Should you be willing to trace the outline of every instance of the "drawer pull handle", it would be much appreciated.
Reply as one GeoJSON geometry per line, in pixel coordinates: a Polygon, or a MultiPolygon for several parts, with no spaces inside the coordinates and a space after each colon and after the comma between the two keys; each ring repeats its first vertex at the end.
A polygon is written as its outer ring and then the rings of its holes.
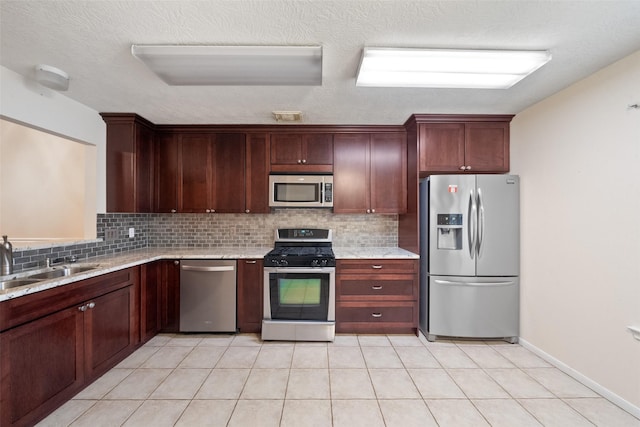
{"type": "Polygon", "coordinates": [[[255,260],[248,260],[244,262],[247,264],[255,264],[258,262],[255,260]]]}
{"type": "Polygon", "coordinates": [[[382,313],[372,313],[372,317],[376,318],[380,318],[382,317],[382,313]]]}
{"type": "Polygon", "coordinates": [[[380,290],[384,287],[381,285],[375,285],[371,287],[373,288],[371,289],[376,290],[380,290]]]}
{"type": "Polygon", "coordinates": [[[384,267],[381,265],[372,265],[372,268],[375,269],[381,269],[384,267]]]}

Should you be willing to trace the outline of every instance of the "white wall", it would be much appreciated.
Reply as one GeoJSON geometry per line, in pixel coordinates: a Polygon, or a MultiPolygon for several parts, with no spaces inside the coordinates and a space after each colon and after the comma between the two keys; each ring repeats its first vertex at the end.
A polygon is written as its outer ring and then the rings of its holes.
{"type": "Polygon", "coordinates": [[[640,409],[640,345],[625,328],[629,325],[640,326],[640,109],[630,109],[628,105],[640,103],[640,51],[639,51],[529,108],[515,117],[511,127],[511,171],[521,176],[522,239],[521,244],[521,337],[531,345],[572,368],[633,406],[640,409]]]}
{"type": "MultiPolygon", "coordinates": [[[[102,119],[96,111],[65,96],[61,93],[46,88],[0,65],[0,115],[29,126],[66,137],[95,145],[97,149],[96,178],[96,206],[98,214],[106,212],[106,125],[102,119]]],[[[69,85],[73,87],[73,75],[69,85]]]]}

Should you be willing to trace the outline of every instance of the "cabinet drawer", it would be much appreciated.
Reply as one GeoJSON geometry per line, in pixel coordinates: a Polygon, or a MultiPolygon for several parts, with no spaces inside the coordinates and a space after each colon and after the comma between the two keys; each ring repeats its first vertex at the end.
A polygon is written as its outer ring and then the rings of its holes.
{"type": "Polygon", "coordinates": [[[393,300],[417,300],[417,286],[415,286],[415,275],[409,275],[344,275],[340,274],[337,278],[336,283],[338,300],[365,300],[369,301],[382,300],[388,301],[393,300]]]}
{"type": "Polygon", "coordinates": [[[383,303],[371,302],[340,302],[336,304],[336,318],[342,323],[359,323],[361,322],[371,324],[402,323],[413,326],[416,314],[416,304],[413,302],[387,302],[383,303]]]}
{"type": "Polygon", "coordinates": [[[342,260],[337,260],[337,274],[413,274],[418,272],[418,260],[410,259],[368,259],[364,260],[360,259],[346,259],[342,260]]]}

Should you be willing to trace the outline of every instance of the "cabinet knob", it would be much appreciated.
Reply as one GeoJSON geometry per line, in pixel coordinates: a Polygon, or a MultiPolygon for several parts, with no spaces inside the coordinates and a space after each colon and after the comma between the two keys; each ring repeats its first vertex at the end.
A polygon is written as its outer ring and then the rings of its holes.
{"type": "Polygon", "coordinates": [[[380,318],[382,317],[382,313],[372,313],[372,317],[376,318],[380,318]]]}
{"type": "Polygon", "coordinates": [[[371,213],[375,213],[375,209],[371,209],[371,213]]]}
{"type": "Polygon", "coordinates": [[[366,213],[371,213],[371,211],[372,210],[368,209],[367,208],[366,213]]]}
{"type": "Polygon", "coordinates": [[[178,211],[175,209],[171,209],[171,213],[175,213],[178,211]]]}
{"type": "Polygon", "coordinates": [[[306,164],[307,160],[306,162],[306,159],[303,159],[302,162],[304,164],[306,164]]]}
{"type": "Polygon", "coordinates": [[[471,170],[471,166],[466,166],[465,170],[471,170]]]}
{"type": "Polygon", "coordinates": [[[297,161],[298,164],[301,164],[302,162],[301,158],[300,160],[299,158],[297,161]]]}
{"type": "Polygon", "coordinates": [[[95,303],[93,302],[89,302],[91,303],[87,304],[87,308],[91,309],[95,307],[95,303]]]}
{"type": "Polygon", "coordinates": [[[81,305],[83,306],[78,307],[78,310],[82,312],[86,311],[87,307],[86,305],[81,305]]]}
{"type": "Polygon", "coordinates": [[[458,168],[463,171],[467,169],[466,168],[465,165],[463,165],[458,168]]]}
{"type": "Polygon", "coordinates": [[[206,209],[205,211],[206,213],[210,213],[212,211],[210,209],[206,209]]]}
{"type": "Polygon", "coordinates": [[[174,262],[174,265],[179,265],[179,261],[178,260],[174,260],[173,264],[174,262]]]}
{"type": "Polygon", "coordinates": [[[250,211],[251,210],[247,209],[246,208],[245,213],[250,213],[250,211]]]}

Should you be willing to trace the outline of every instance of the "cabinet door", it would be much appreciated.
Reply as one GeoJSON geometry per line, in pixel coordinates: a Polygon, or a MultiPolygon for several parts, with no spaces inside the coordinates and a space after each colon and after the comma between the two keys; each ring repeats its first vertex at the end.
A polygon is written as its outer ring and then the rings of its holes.
{"type": "Polygon", "coordinates": [[[213,204],[209,207],[218,213],[240,213],[245,211],[245,136],[242,132],[235,134],[215,134],[212,147],[213,181],[213,204]]]}
{"type": "Polygon", "coordinates": [[[370,171],[371,212],[385,214],[401,214],[407,212],[407,148],[406,137],[404,133],[383,134],[371,134],[370,149],[370,171]]]}
{"type": "Polygon", "coordinates": [[[465,127],[463,123],[429,123],[427,124],[420,124],[418,133],[419,143],[419,168],[420,172],[431,173],[451,173],[460,172],[460,168],[465,165],[465,127]]]}
{"type": "Polygon", "coordinates": [[[0,386],[0,425],[6,426],[15,425],[31,425],[73,396],[82,386],[84,380],[83,365],[83,314],[74,306],[15,328],[0,334],[0,363],[2,375],[0,386]]]}
{"type": "Polygon", "coordinates": [[[161,292],[160,296],[161,302],[161,332],[179,332],[180,296],[180,270],[179,261],[169,260],[160,261],[161,265],[161,292]]]}
{"type": "Polygon", "coordinates": [[[264,133],[258,134],[247,134],[246,137],[245,200],[245,213],[268,213],[270,212],[268,195],[269,196],[268,180],[269,170],[269,145],[268,134],[264,133]]]}
{"type": "Polygon", "coordinates": [[[333,165],[333,134],[309,134],[303,136],[302,156],[303,164],[310,165],[333,165]]]}
{"type": "Polygon", "coordinates": [[[320,173],[324,172],[329,173],[333,170],[333,134],[329,133],[311,133],[307,134],[271,134],[271,170],[275,172],[311,172],[320,173]]]}
{"type": "Polygon", "coordinates": [[[160,326],[161,268],[161,262],[153,262],[141,266],[140,289],[140,338],[143,343],[148,341],[159,332],[160,326]]]}
{"type": "Polygon", "coordinates": [[[301,164],[302,158],[302,135],[298,134],[271,134],[271,165],[296,165],[301,164]]]}
{"type": "Polygon", "coordinates": [[[155,186],[154,190],[155,196],[155,207],[154,211],[162,213],[171,212],[177,212],[178,206],[178,198],[177,194],[178,184],[178,142],[175,134],[166,133],[162,133],[157,136],[155,147],[155,162],[154,162],[155,186]]]}
{"type": "Polygon", "coordinates": [[[240,331],[244,333],[251,332],[260,332],[263,315],[263,284],[264,280],[263,259],[238,260],[238,327],[240,331]]]}
{"type": "Polygon", "coordinates": [[[205,134],[184,134],[180,136],[178,196],[179,196],[178,210],[181,212],[205,212],[212,207],[212,186],[211,139],[209,135],[205,134]]]}
{"type": "Polygon", "coordinates": [[[334,213],[366,213],[370,206],[370,167],[369,134],[334,134],[334,213]]]}
{"type": "Polygon", "coordinates": [[[85,321],[84,325],[85,331],[85,371],[88,379],[93,379],[105,372],[123,359],[123,355],[133,350],[137,342],[135,299],[135,286],[129,286],[90,300],[86,302],[84,314],[85,321]]]}
{"type": "Polygon", "coordinates": [[[152,150],[153,146],[154,130],[135,116],[131,114],[102,114],[107,126],[107,143],[106,152],[107,174],[107,212],[148,213],[152,210],[153,160],[152,150]]]}
{"type": "Polygon", "coordinates": [[[497,122],[489,122],[487,123],[466,123],[465,128],[465,165],[469,167],[468,171],[471,173],[480,172],[509,172],[509,123],[497,122]]]}

